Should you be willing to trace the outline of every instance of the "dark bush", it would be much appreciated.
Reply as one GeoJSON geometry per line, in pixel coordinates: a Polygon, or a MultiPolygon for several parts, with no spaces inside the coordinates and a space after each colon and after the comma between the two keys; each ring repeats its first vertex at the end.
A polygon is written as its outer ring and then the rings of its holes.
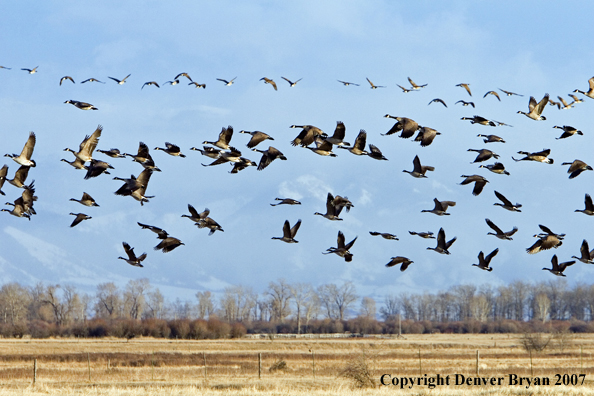
{"type": "Polygon", "coordinates": [[[168,323],[170,330],[171,330],[170,334],[170,338],[183,339],[189,338],[190,332],[190,321],[187,319],[176,319],[178,320],[173,320],[168,323]]]}
{"type": "Polygon", "coordinates": [[[231,325],[230,336],[232,338],[242,338],[247,332],[245,327],[242,323],[236,322],[231,325]]]}
{"type": "Polygon", "coordinates": [[[207,323],[207,327],[209,332],[209,338],[213,338],[217,339],[222,338],[228,338],[231,328],[229,324],[220,320],[215,317],[210,317],[207,323]]]}
{"type": "Polygon", "coordinates": [[[209,338],[208,324],[206,320],[202,319],[196,319],[190,323],[190,338],[195,339],[205,339],[209,338]]]}

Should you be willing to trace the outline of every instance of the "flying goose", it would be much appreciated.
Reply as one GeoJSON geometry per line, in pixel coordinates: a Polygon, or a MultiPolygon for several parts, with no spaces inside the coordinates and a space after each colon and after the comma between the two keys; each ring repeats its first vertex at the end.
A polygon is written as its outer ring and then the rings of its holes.
{"type": "Polygon", "coordinates": [[[583,132],[571,126],[569,126],[565,125],[561,127],[559,126],[553,126],[553,128],[560,129],[562,129],[564,132],[560,137],[556,138],[557,140],[566,138],[572,136],[576,134],[579,135],[583,135],[583,132]]]}
{"type": "Polygon", "coordinates": [[[189,81],[193,81],[189,75],[188,73],[184,72],[178,74],[173,78],[176,80],[178,80],[181,76],[186,77],[189,81]]]}
{"type": "Polygon", "coordinates": [[[66,159],[62,159],[59,161],[65,162],[72,166],[76,169],[86,169],[85,164],[85,163],[78,158],[76,158],[72,161],[67,161],[66,159]]]}
{"type": "Polygon", "coordinates": [[[385,239],[390,240],[399,240],[396,235],[389,233],[385,233],[375,232],[369,231],[370,235],[375,236],[380,236],[385,239]]]}
{"type": "Polygon", "coordinates": [[[83,191],[82,199],[78,200],[74,198],[70,198],[70,201],[73,201],[78,202],[83,205],[91,207],[92,206],[99,207],[94,198],[91,197],[88,193],[84,192],[83,191]]]}
{"type": "Polygon", "coordinates": [[[417,235],[425,239],[435,239],[434,233],[430,231],[426,232],[421,232],[409,231],[409,234],[412,235],[417,235]]]}
{"type": "Polygon", "coordinates": [[[219,231],[224,232],[224,231],[220,225],[213,219],[209,217],[205,217],[205,218],[194,224],[200,228],[208,228],[210,231],[208,235],[210,236],[214,234],[216,232],[214,231],[219,231]]]}
{"type": "Polygon", "coordinates": [[[24,186],[24,189],[21,195],[22,202],[24,210],[27,214],[32,215],[37,214],[33,208],[34,201],[35,201],[39,198],[34,195],[35,191],[34,184],[33,180],[28,186],[24,186]]]}
{"type": "Polygon", "coordinates": [[[190,215],[181,215],[181,217],[186,217],[193,221],[197,223],[198,222],[205,219],[210,213],[210,211],[207,207],[203,212],[199,213],[197,211],[192,205],[188,204],[188,210],[190,213],[190,215]]]}
{"type": "Polygon", "coordinates": [[[580,93],[590,98],[594,99],[594,77],[593,77],[588,80],[589,86],[589,87],[588,91],[585,92],[578,89],[576,89],[572,92],[576,93],[580,93]]]}
{"type": "Polygon", "coordinates": [[[11,68],[3,66],[0,65],[0,69],[4,69],[11,70],[11,68]]]}
{"type": "Polygon", "coordinates": [[[131,74],[128,74],[127,76],[120,80],[116,78],[111,77],[107,77],[113,80],[119,85],[123,85],[126,81],[127,78],[130,77],[131,74]]]}
{"type": "Polygon", "coordinates": [[[227,86],[231,86],[234,82],[234,80],[238,77],[236,77],[232,79],[228,81],[228,80],[217,78],[217,80],[222,82],[227,86]]]}
{"type": "Polygon", "coordinates": [[[264,151],[254,148],[251,150],[262,153],[262,158],[261,158],[257,169],[260,171],[266,168],[273,161],[277,158],[283,160],[287,160],[283,153],[277,149],[271,146],[269,146],[268,150],[264,150],[264,151]]]}
{"type": "Polygon", "coordinates": [[[486,149],[468,149],[467,151],[475,152],[479,153],[475,159],[472,163],[481,162],[487,161],[488,160],[493,157],[493,158],[498,159],[499,155],[490,150],[486,149]]]}
{"type": "Polygon", "coordinates": [[[489,170],[494,173],[501,174],[510,175],[510,174],[505,168],[503,164],[499,162],[495,162],[494,164],[482,165],[479,166],[479,168],[485,168],[489,170]]]}
{"type": "Polygon", "coordinates": [[[4,179],[14,186],[18,188],[23,188],[25,185],[26,178],[27,178],[30,167],[29,166],[21,165],[17,170],[14,175],[13,179],[4,179]]]}
{"type": "Polygon", "coordinates": [[[334,204],[334,196],[329,192],[327,196],[326,205],[326,212],[327,213],[323,214],[319,212],[315,212],[314,215],[319,215],[333,221],[341,221],[344,219],[338,218],[344,206],[339,206],[334,204]]]}
{"type": "Polygon", "coordinates": [[[581,212],[585,214],[590,216],[594,215],[594,205],[591,197],[589,194],[585,194],[585,201],[584,199],[585,205],[585,209],[582,210],[578,209],[574,211],[576,212],[581,212]]]}
{"type": "Polygon", "coordinates": [[[211,163],[207,165],[202,163],[203,166],[214,166],[222,164],[228,162],[237,162],[241,161],[241,152],[235,148],[230,146],[228,150],[221,150],[217,158],[211,163]]]}
{"type": "Polygon", "coordinates": [[[203,155],[212,158],[218,158],[222,150],[220,149],[208,146],[203,146],[203,150],[199,149],[195,147],[191,147],[190,150],[197,151],[198,151],[203,155]]]}
{"type": "Polygon", "coordinates": [[[513,127],[512,125],[502,122],[495,120],[491,120],[498,126],[504,126],[513,127]]]}
{"type": "Polygon", "coordinates": [[[505,142],[501,137],[494,135],[488,135],[478,134],[477,137],[483,137],[484,139],[483,138],[484,143],[497,142],[505,143],[505,142]]]}
{"type": "Polygon", "coordinates": [[[474,196],[478,196],[482,191],[488,180],[482,176],[478,175],[474,174],[476,175],[461,175],[463,176],[460,176],[465,178],[460,184],[460,185],[464,185],[469,184],[474,182],[475,184],[472,193],[474,196]]]}
{"type": "Polygon", "coordinates": [[[36,165],[35,161],[31,159],[34,149],[36,141],[36,137],[34,132],[30,132],[29,137],[23,148],[23,149],[20,155],[12,154],[5,154],[5,156],[13,159],[17,164],[31,167],[35,167],[36,165]]]}
{"type": "Polygon", "coordinates": [[[567,95],[569,96],[573,99],[573,103],[571,104],[579,103],[583,103],[584,101],[585,100],[578,98],[576,95],[570,94],[567,95]]]}
{"type": "Polygon", "coordinates": [[[275,204],[269,204],[272,206],[276,206],[284,204],[291,205],[301,205],[301,202],[291,198],[275,198],[276,201],[281,201],[275,204]]]}
{"type": "Polygon", "coordinates": [[[166,231],[160,228],[138,222],[136,223],[143,229],[147,229],[157,234],[157,238],[160,239],[166,239],[169,235],[166,231]]]}
{"type": "Polygon", "coordinates": [[[64,149],[64,151],[72,152],[75,156],[83,162],[87,162],[93,160],[92,155],[97,145],[103,129],[103,128],[100,124],[96,129],[90,136],[86,135],[83,141],[80,143],[78,152],[73,150],[69,148],[64,149]]]}
{"type": "Polygon", "coordinates": [[[36,68],[31,69],[25,68],[21,68],[21,70],[26,71],[30,74],[34,74],[36,73],[39,66],[34,67],[36,68]]]}
{"type": "Polygon", "coordinates": [[[432,166],[422,166],[419,158],[417,154],[413,160],[413,171],[404,170],[402,171],[408,173],[412,176],[416,178],[428,178],[424,174],[428,171],[434,171],[435,168],[432,166]]]}
{"type": "Polygon", "coordinates": [[[588,242],[584,239],[581,246],[580,251],[581,256],[580,257],[572,256],[572,258],[574,258],[586,264],[594,264],[594,248],[591,252],[589,249],[588,242]]]}
{"type": "Polygon", "coordinates": [[[546,93],[543,98],[540,102],[537,103],[535,98],[531,96],[529,102],[529,112],[527,113],[520,111],[516,112],[519,114],[523,114],[528,117],[534,120],[546,120],[546,117],[541,115],[546,105],[549,100],[549,95],[550,94],[546,93]]]}
{"type": "Polygon", "coordinates": [[[247,144],[246,146],[249,148],[254,148],[260,143],[266,140],[275,140],[271,136],[263,132],[259,131],[255,131],[251,132],[243,130],[242,130],[238,133],[249,134],[252,136],[250,140],[247,144]]]}
{"type": "Polygon", "coordinates": [[[141,263],[147,256],[146,252],[137,257],[134,252],[134,248],[130,247],[130,245],[126,242],[122,242],[126,254],[128,257],[127,259],[123,257],[118,257],[118,259],[121,259],[127,262],[128,264],[139,267],[144,267],[141,263]]]}
{"type": "Polygon", "coordinates": [[[452,238],[450,241],[446,242],[445,232],[442,227],[440,229],[437,236],[437,246],[434,248],[428,247],[427,249],[429,250],[433,250],[441,254],[451,255],[450,254],[448,250],[452,244],[456,241],[457,237],[452,238]]]}
{"type": "Polygon", "coordinates": [[[412,89],[409,89],[402,86],[398,84],[396,84],[403,92],[404,93],[412,92],[412,89]]]}
{"type": "Polygon", "coordinates": [[[223,127],[216,142],[205,141],[201,144],[209,144],[218,147],[222,149],[228,149],[233,133],[233,127],[229,125],[227,128],[223,127]]]}
{"type": "Polygon", "coordinates": [[[332,200],[332,205],[336,208],[339,214],[341,212],[343,208],[346,209],[347,214],[353,206],[354,207],[353,203],[347,198],[349,197],[343,197],[339,195],[336,195],[332,200]]]}
{"type": "Polygon", "coordinates": [[[148,81],[150,82],[146,82],[142,85],[141,90],[145,87],[143,86],[157,86],[155,87],[160,88],[159,84],[157,82],[153,81],[148,81]]]}
{"type": "Polygon", "coordinates": [[[554,162],[553,158],[548,158],[548,155],[550,155],[550,149],[543,149],[542,151],[538,152],[531,153],[523,151],[518,151],[518,154],[522,154],[526,157],[519,159],[511,158],[516,162],[520,161],[527,160],[545,163],[549,164],[553,164],[554,162]]]}
{"type": "Polygon", "coordinates": [[[468,92],[469,96],[472,96],[471,89],[470,91],[469,84],[467,83],[459,83],[461,84],[456,84],[457,87],[461,87],[465,89],[468,92]]]}
{"type": "Polygon", "coordinates": [[[162,250],[163,254],[169,252],[182,245],[186,245],[177,238],[169,236],[161,241],[158,245],[153,248],[155,250],[162,250]]]}
{"type": "Polygon", "coordinates": [[[439,216],[447,215],[451,214],[446,212],[446,211],[448,207],[452,206],[452,207],[456,205],[456,202],[452,201],[440,201],[436,199],[438,198],[434,198],[434,205],[435,203],[434,209],[430,210],[423,210],[420,212],[425,213],[423,212],[433,213],[439,216]]]}
{"type": "Polygon", "coordinates": [[[547,250],[553,248],[557,248],[562,245],[562,241],[565,235],[566,234],[556,234],[552,232],[549,228],[543,225],[539,225],[539,227],[544,232],[533,236],[539,238],[532,246],[525,250],[530,254],[535,254],[543,250],[547,250]]]}
{"type": "Polygon", "coordinates": [[[509,91],[504,90],[500,88],[497,88],[508,96],[514,96],[512,95],[523,97],[523,95],[519,94],[509,91]]]}
{"type": "Polygon", "coordinates": [[[461,120],[469,120],[472,124],[476,124],[495,127],[496,125],[494,122],[483,117],[478,115],[474,115],[473,117],[462,117],[461,120]]]}
{"type": "Polygon", "coordinates": [[[564,110],[572,108],[574,103],[567,103],[563,97],[558,96],[558,98],[560,102],[557,102],[556,104],[559,110],[564,110]]]}
{"type": "Polygon", "coordinates": [[[67,100],[63,103],[71,104],[78,108],[82,110],[99,110],[95,106],[89,103],[85,102],[78,101],[74,100],[67,100]]]}
{"type": "Polygon", "coordinates": [[[87,173],[84,178],[86,181],[90,178],[96,177],[103,173],[110,174],[106,169],[115,169],[108,163],[100,160],[92,159],[90,165],[84,167],[87,169],[87,173]]]}
{"type": "Polygon", "coordinates": [[[417,135],[414,140],[414,141],[418,141],[422,147],[425,147],[431,144],[437,135],[441,135],[441,133],[432,128],[426,127],[420,127],[420,129],[417,135]]]}
{"type": "Polygon", "coordinates": [[[355,83],[343,81],[339,80],[336,80],[341,83],[345,86],[354,85],[354,86],[358,86],[360,85],[355,83]]]}
{"type": "Polygon", "coordinates": [[[273,80],[266,77],[264,77],[260,79],[260,81],[265,80],[263,81],[267,84],[273,85],[272,86],[275,90],[275,91],[277,90],[277,86],[275,82],[273,80]]]}
{"type": "Polygon", "coordinates": [[[403,271],[402,272],[406,270],[410,264],[414,263],[413,261],[405,257],[399,256],[395,256],[397,257],[392,257],[389,262],[384,266],[388,267],[392,267],[396,265],[401,264],[400,271],[403,271]]]}
{"type": "Polygon", "coordinates": [[[73,84],[75,83],[72,77],[70,76],[65,76],[61,78],[59,83],[60,87],[65,80],[70,80],[73,84]]]}
{"type": "Polygon", "coordinates": [[[383,88],[386,86],[377,86],[374,84],[366,77],[366,79],[370,85],[371,87],[371,89],[383,88]]]}
{"type": "Polygon", "coordinates": [[[161,170],[156,166],[154,161],[150,155],[148,146],[143,142],[139,142],[139,146],[138,151],[136,155],[127,153],[122,154],[125,156],[129,156],[133,158],[133,161],[140,163],[145,169],[149,169],[160,172],[161,170]]]}
{"type": "Polygon", "coordinates": [[[2,191],[1,190],[6,180],[6,176],[8,171],[8,166],[4,164],[2,168],[0,168],[0,195],[4,195],[6,194],[2,191]]]}
{"type": "Polygon", "coordinates": [[[105,84],[105,82],[102,82],[94,78],[91,78],[87,79],[81,82],[81,84],[83,84],[89,82],[96,82],[100,83],[105,84]]]}
{"type": "Polygon", "coordinates": [[[485,98],[489,95],[492,95],[495,96],[500,102],[501,100],[498,93],[492,90],[490,91],[489,91],[482,97],[485,98]]]}
{"type": "Polygon", "coordinates": [[[345,237],[341,230],[340,232],[339,230],[337,240],[337,247],[332,247],[327,249],[323,254],[329,254],[334,253],[341,257],[345,259],[345,262],[352,262],[353,254],[349,251],[354,244],[358,237],[356,237],[351,241],[347,244],[345,244],[345,237]]]}
{"type": "Polygon", "coordinates": [[[338,156],[336,154],[332,152],[332,143],[323,139],[319,136],[317,136],[315,140],[316,147],[305,147],[317,154],[323,156],[329,156],[334,157],[338,156]]]}
{"type": "Polygon", "coordinates": [[[346,128],[343,122],[341,121],[337,121],[337,125],[334,132],[332,136],[328,137],[325,138],[325,140],[335,145],[340,146],[344,145],[345,146],[350,146],[350,143],[344,142],[345,132],[346,134],[346,128]]]}
{"type": "Polygon", "coordinates": [[[71,215],[76,216],[76,217],[70,226],[71,227],[73,227],[77,225],[83,221],[83,220],[87,220],[93,218],[83,213],[68,213],[71,215]]]}
{"type": "Polygon", "coordinates": [[[432,103],[437,102],[435,103],[440,103],[445,107],[447,108],[447,104],[443,100],[439,98],[436,98],[432,100],[427,104],[430,105],[432,103]]]}
{"type": "Polygon", "coordinates": [[[395,117],[387,114],[383,117],[387,118],[396,119],[397,121],[391,129],[387,133],[381,135],[390,135],[402,131],[399,137],[404,138],[409,138],[413,136],[415,132],[420,128],[417,122],[409,118],[403,117],[395,117]]]}
{"type": "Polygon", "coordinates": [[[474,108],[475,108],[475,104],[472,102],[467,102],[463,100],[458,100],[460,101],[455,102],[455,104],[462,103],[463,106],[469,106],[469,105],[473,107],[474,108]]]}
{"type": "Polygon", "coordinates": [[[494,250],[489,254],[485,257],[482,251],[481,250],[478,256],[479,263],[477,264],[472,264],[472,266],[476,266],[481,269],[491,272],[493,268],[489,266],[490,262],[494,256],[498,253],[499,249],[497,248],[494,250]]]}
{"type": "Polygon", "coordinates": [[[522,205],[517,203],[515,205],[513,204],[502,194],[495,190],[494,192],[498,199],[502,201],[502,203],[494,203],[494,205],[500,206],[510,211],[521,212],[520,207],[522,207],[522,205]]]}
{"type": "Polygon", "coordinates": [[[174,144],[168,143],[170,142],[165,142],[165,144],[166,148],[155,147],[154,150],[160,150],[172,156],[178,156],[183,158],[187,157],[185,155],[181,153],[180,147],[174,144]]]}
{"type": "Polygon", "coordinates": [[[556,255],[555,254],[552,258],[551,262],[552,264],[552,268],[542,268],[542,270],[546,270],[550,272],[555,275],[564,277],[567,276],[563,273],[567,267],[573,265],[576,261],[572,261],[564,262],[560,264],[558,263],[558,259],[556,255]]]}
{"type": "Polygon", "coordinates": [[[362,155],[368,155],[368,151],[365,151],[366,141],[367,134],[365,130],[361,129],[355,140],[355,141],[352,147],[338,146],[338,148],[346,149],[347,150],[353,154],[361,156],[362,155]]]}
{"type": "Polygon", "coordinates": [[[411,85],[413,90],[419,90],[419,89],[427,86],[429,84],[418,85],[409,77],[407,77],[408,80],[411,85]]]}
{"type": "Polygon", "coordinates": [[[299,228],[301,224],[301,219],[299,219],[291,229],[290,224],[288,220],[285,221],[283,227],[283,237],[273,237],[270,239],[275,239],[280,240],[287,243],[298,243],[298,241],[294,239],[299,228]]]}
{"type": "Polygon", "coordinates": [[[113,148],[109,150],[101,150],[97,149],[96,151],[100,153],[102,153],[112,158],[123,158],[127,157],[125,155],[120,153],[120,150],[116,148],[113,148]]]}
{"type": "Polygon", "coordinates": [[[377,160],[388,160],[382,153],[380,149],[376,146],[372,144],[369,144],[369,149],[370,151],[366,154],[370,157],[377,160]]]}
{"type": "Polygon", "coordinates": [[[570,173],[569,178],[570,179],[572,179],[576,177],[581,173],[584,171],[589,170],[594,170],[591,166],[582,161],[578,159],[577,159],[572,162],[565,162],[560,165],[570,165],[569,169],[568,169],[567,173],[570,173]]]}
{"type": "Polygon", "coordinates": [[[488,231],[487,235],[493,235],[498,238],[504,240],[512,240],[511,236],[515,234],[518,230],[518,229],[519,228],[515,227],[511,230],[507,232],[503,232],[498,226],[494,224],[491,220],[487,218],[485,220],[489,227],[495,231],[495,233],[489,232],[488,231]]]}
{"type": "Polygon", "coordinates": [[[302,128],[302,131],[298,135],[291,143],[294,147],[295,146],[299,145],[303,147],[307,147],[314,142],[317,136],[324,136],[325,134],[321,129],[312,125],[291,125],[290,128],[302,128]]]}
{"type": "Polygon", "coordinates": [[[181,82],[180,81],[176,79],[174,80],[165,82],[164,85],[166,84],[173,85],[171,86],[176,85],[177,85],[181,82]]]}
{"type": "Polygon", "coordinates": [[[26,209],[25,209],[23,197],[21,196],[14,201],[14,203],[6,203],[7,205],[11,205],[13,206],[13,210],[4,209],[0,209],[0,211],[7,212],[12,215],[16,217],[24,217],[28,219],[29,220],[31,220],[30,214],[28,214],[26,209]]]}
{"type": "Polygon", "coordinates": [[[145,202],[149,202],[149,198],[154,198],[154,196],[145,196],[147,186],[151,176],[153,172],[153,170],[149,168],[145,168],[139,175],[136,179],[137,186],[132,188],[128,182],[115,192],[116,195],[127,196],[132,196],[136,200],[140,202],[142,206],[145,202]]]}
{"type": "Polygon", "coordinates": [[[188,85],[194,85],[196,89],[197,88],[201,88],[205,89],[206,88],[206,84],[205,83],[201,84],[191,81],[193,82],[188,83],[188,85]]]}
{"type": "Polygon", "coordinates": [[[232,162],[233,166],[232,170],[228,172],[234,174],[250,166],[257,166],[257,164],[249,159],[248,159],[244,157],[240,157],[239,160],[240,161],[232,162]]]}
{"type": "Polygon", "coordinates": [[[295,81],[294,82],[286,78],[281,76],[281,78],[288,82],[290,85],[290,87],[294,87],[298,82],[302,80],[302,78],[299,79],[295,81]]]}

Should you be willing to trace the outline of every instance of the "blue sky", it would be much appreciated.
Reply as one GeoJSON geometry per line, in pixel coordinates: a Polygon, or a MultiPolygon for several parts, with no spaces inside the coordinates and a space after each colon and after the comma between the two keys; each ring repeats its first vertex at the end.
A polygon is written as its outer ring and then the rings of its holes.
{"type": "MultiPolygon", "coordinates": [[[[573,210],[584,208],[584,193],[594,194],[592,171],[570,180],[562,163],[578,159],[593,164],[592,98],[564,112],[549,105],[543,113],[548,119],[537,123],[516,112],[528,110],[528,97],[567,97],[574,89],[587,90],[589,78],[594,75],[590,20],[594,7],[589,1],[547,7],[540,2],[279,2],[115,2],[45,2],[32,7],[16,2],[4,4],[0,16],[0,65],[13,68],[0,70],[0,154],[20,152],[31,130],[38,136],[34,157],[38,165],[30,171],[28,181],[35,180],[37,215],[30,221],[1,213],[0,281],[32,284],[38,281],[75,285],[91,292],[98,283],[146,277],[170,297],[191,298],[199,290],[221,291],[225,286],[241,284],[261,291],[278,278],[314,284],[354,282],[360,294],[378,298],[403,291],[433,291],[464,283],[502,285],[518,279],[539,281],[553,276],[544,270],[555,252],[562,262],[577,254],[583,238],[594,244],[593,219],[573,210]],[[76,148],[85,135],[92,133],[99,123],[105,127],[97,148],[135,152],[141,140],[153,148],[167,141],[180,145],[187,158],[175,158],[158,151],[151,154],[163,172],[154,174],[146,192],[156,197],[142,207],[135,199],[113,195],[122,184],[105,175],[89,180],[59,159],[74,159],[64,148],[76,148]],[[230,166],[201,167],[211,160],[188,149],[212,139],[228,124],[235,128],[232,144],[254,161],[261,157],[244,147],[250,138],[238,130],[262,130],[276,139],[272,142],[289,160],[274,162],[261,173],[252,168],[229,175],[230,166]],[[325,158],[289,143],[300,131],[288,127],[293,124],[313,124],[331,135],[338,120],[345,123],[351,144],[361,128],[367,130],[368,142],[378,146],[390,161],[377,161],[336,149],[337,158],[325,158]],[[411,118],[442,133],[429,148],[394,136],[382,136],[395,122],[383,117],[387,113],[411,118]],[[532,255],[526,254],[540,223],[568,236],[560,248],[532,255]],[[356,206],[337,223],[312,214],[324,210],[327,192],[349,197],[356,206]],[[209,236],[185,218],[188,202],[200,210],[206,207],[226,231],[209,236]],[[170,253],[155,252],[156,235],[137,226],[136,221],[162,227],[186,244],[170,253]],[[467,148],[494,150],[512,175],[496,175],[471,163],[477,155],[467,148]],[[436,242],[408,235],[409,230],[437,232],[443,226],[448,239],[458,237],[448,257],[428,250],[436,242]],[[322,252],[335,244],[339,229],[350,240],[358,235],[352,263],[322,252]],[[550,147],[554,165],[511,161],[518,151],[537,151],[550,147]],[[116,257],[123,255],[122,240],[148,255],[144,268],[131,267],[116,257]],[[275,241],[285,220],[303,222],[294,245],[275,241]],[[460,186],[461,175],[477,173],[490,180],[481,195],[473,197],[470,186],[460,186]],[[414,179],[401,170],[411,170],[414,156],[437,169],[426,179],[414,179]],[[499,246],[491,274],[472,267],[480,251],[489,252],[499,246]],[[503,229],[520,228],[512,242],[488,236],[487,217],[503,229]],[[512,213],[495,206],[494,189],[524,206],[522,213],[512,213]],[[434,198],[458,202],[444,218],[420,211],[432,208],[434,198]],[[459,119],[477,115],[511,124],[514,128],[478,126],[459,119]],[[415,261],[406,272],[383,267],[392,256],[404,255],[415,261]],[[207,89],[194,89],[184,80],[177,86],[162,85],[184,71],[207,89]],[[585,134],[555,141],[561,133],[553,125],[573,125],[585,134]],[[85,190],[102,206],[89,209],[68,199],[79,198],[85,190]],[[482,98],[487,91],[500,88],[519,93],[524,97],[482,98]],[[94,218],[70,229],[70,212],[84,212],[94,218]],[[82,111],[63,102],[69,99],[91,102],[99,111],[82,111]],[[428,87],[405,95],[395,84],[408,86],[407,77],[428,87]],[[303,205],[270,207],[276,197],[298,198],[303,205]],[[501,135],[508,143],[483,144],[478,133],[501,135]],[[369,231],[396,233],[400,241],[389,241],[369,235],[369,231]],[[459,99],[475,101],[476,109],[453,104],[459,99]],[[278,92],[259,79],[265,76],[277,81],[278,92]],[[121,87],[107,77],[120,78],[132,74],[121,87]],[[215,79],[236,77],[230,88],[215,79]],[[145,82],[155,80],[162,86],[140,89],[145,82]],[[91,76],[107,83],[79,84],[91,76]],[[474,96],[470,97],[458,83],[469,83],[474,96]],[[73,77],[76,84],[58,82],[65,74],[73,77]],[[387,88],[371,90],[365,78],[387,88]],[[441,97],[449,107],[426,103],[441,97]],[[293,89],[280,76],[300,81],[293,89]],[[19,69],[40,66],[33,76],[19,69]],[[351,81],[361,85],[344,87],[337,80],[351,81]]],[[[128,159],[110,159],[96,152],[95,156],[114,165],[111,176],[127,177],[140,174],[142,167],[128,159]]],[[[591,277],[594,269],[580,263],[567,270],[570,282],[591,277]]],[[[13,202],[22,191],[5,183],[6,201],[13,202]]],[[[4,157],[11,177],[19,165],[4,157]]]]}

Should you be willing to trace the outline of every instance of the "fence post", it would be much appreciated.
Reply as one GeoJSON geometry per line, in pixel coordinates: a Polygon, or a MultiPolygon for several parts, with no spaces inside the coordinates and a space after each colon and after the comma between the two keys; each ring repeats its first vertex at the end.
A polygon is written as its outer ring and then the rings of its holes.
{"type": "Polygon", "coordinates": [[[259,353],[258,356],[258,378],[261,379],[261,353],[259,353]]]}
{"type": "Polygon", "coordinates": [[[33,378],[33,384],[37,383],[36,382],[37,372],[37,359],[34,359],[34,363],[33,378]]]}
{"type": "Polygon", "coordinates": [[[91,354],[87,353],[88,370],[88,374],[89,382],[91,382],[91,376],[90,359],[90,355],[91,354]]]}

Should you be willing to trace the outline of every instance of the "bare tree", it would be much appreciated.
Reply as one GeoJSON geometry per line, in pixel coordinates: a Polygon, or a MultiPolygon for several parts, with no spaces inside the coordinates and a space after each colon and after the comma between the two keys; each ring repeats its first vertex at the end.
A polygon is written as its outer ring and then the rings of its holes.
{"type": "Polygon", "coordinates": [[[145,299],[146,307],[147,308],[143,314],[143,317],[148,318],[152,318],[163,319],[165,312],[165,298],[157,287],[155,289],[147,293],[147,298],[145,299]]]}
{"type": "Polygon", "coordinates": [[[289,286],[290,290],[291,297],[295,308],[297,323],[297,333],[301,335],[301,321],[304,311],[305,307],[310,299],[312,299],[314,293],[310,284],[302,283],[298,283],[289,286]]]}
{"type": "Polygon", "coordinates": [[[22,321],[26,319],[27,311],[29,305],[32,299],[32,297],[27,289],[17,283],[9,283],[3,285],[0,289],[0,312],[2,315],[3,322],[14,324],[22,321]]]}
{"type": "Polygon", "coordinates": [[[148,278],[141,278],[143,279],[131,280],[127,283],[124,292],[124,307],[128,316],[133,319],[140,319],[145,307],[145,296],[149,291],[151,287],[148,278]]]}
{"type": "Polygon", "coordinates": [[[380,313],[384,320],[384,321],[395,320],[398,314],[400,313],[399,308],[399,300],[396,296],[392,295],[388,295],[384,297],[384,306],[380,308],[380,313]]]}
{"type": "Polygon", "coordinates": [[[292,299],[291,289],[288,283],[286,283],[285,279],[281,278],[276,282],[270,282],[266,293],[269,297],[269,300],[271,304],[272,316],[272,320],[277,320],[282,323],[285,319],[291,313],[290,302],[292,299]]]}
{"type": "Polygon", "coordinates": [[[95,313],[98,317],[107,318],[115,318],[119,316],[122,310],[122,300],[121,293],[113,282],[99,284],[97,287],[95,308],[95,313]]]}
{"type": "Polygon", "coordinates": [[[198,312],[198,318],[204,319],[208,317],[214,313],[214,305],[211,292],[209,291],[202,292],[197,292],[196,297],[198,300],[198,304],[197,308],[198,312]]]}
{"type": "Polygon", "coordinates": [[[537,310],[537,318],[545,323],[548,317],[550,309],[551,304],[548,297],[545,292],[541,292],[536,295],[535,299],[537,310]]]}
{"type": "Polygon", "coordinates": [[[360,315],[369,319],[375,320],[376,316],[376,304],[375,300],[371,297],[366,296],[362,298],[361,303],[360,315]]]}
{"type": "Polygon", "coordinates": [[[231,286],[224,289],[224,294],[221,298],[219,305],[220,305],[220,316],[230,322],[241,321],[246,321],[250,319],[250,315],[256,303],[256,296],[252,289],[244,286],[231,286]]]}

